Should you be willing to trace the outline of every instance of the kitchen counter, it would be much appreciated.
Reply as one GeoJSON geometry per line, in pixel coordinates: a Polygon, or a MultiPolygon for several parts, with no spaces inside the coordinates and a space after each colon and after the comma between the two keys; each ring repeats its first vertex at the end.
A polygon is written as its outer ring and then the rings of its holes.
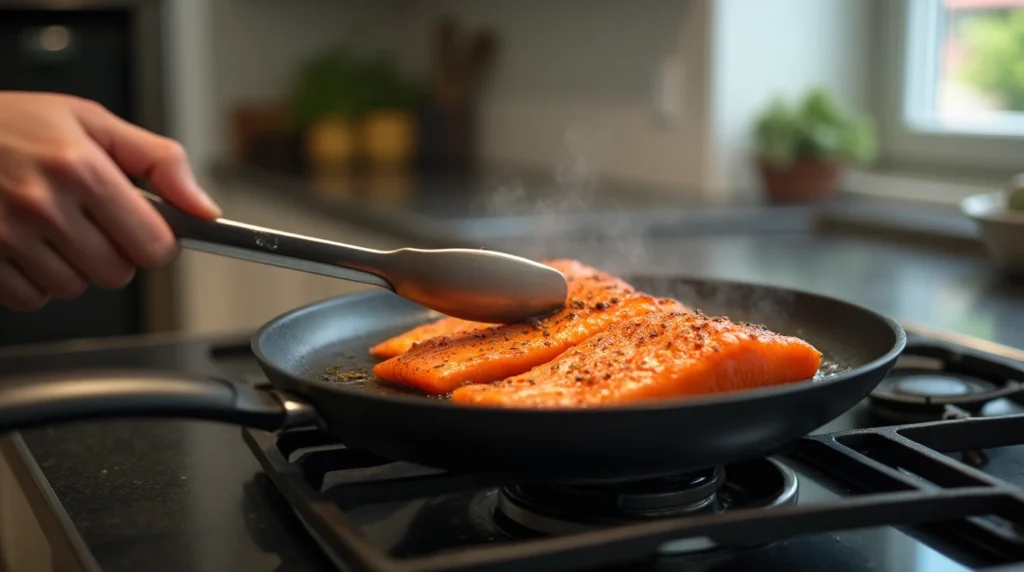
{"type": "MultiPolygon", "coordinates": [[[[252,454],[243,446],[238,428],[203,422],[165,421],[102,421],[23,432],[24,454],[32,458],[100,565],[105,571],[166,570],[217,571],[325,570],[330,568],[266,479],[252,454]]],[[[860,303],[892,316],[1024,349],[1024,284],[996,275],[968,240],[931,244],[931,249],[840,230],[837,223],[812,228],[732,229],[726,233],[662,233],[640,239],[631,234],[569,237],[555,241],[520,235],[492,242],[510,251],[533,256],[574,256],[616,272],[702,275],[783,285],[827,294],[860,303]]],[[[55,369],[141,363],[165,338],[69,344],[66,348],[110,347],[103,354],[73,351],[47,365],[55,369]]],[[[50,350],[39,347],[0,352],[0,377],[38,366],[32,356],[50,350]]],[[[179,368],[190,353],[164,355],[162,367],[179,368]]],[[[215,365],[191,364],[199,368],[227,369],[229,375],[246,375],[227,360],[215,365]]],[[[393,211],[391,216],[436,220],[422,213],[393,211]]],[[[245,351],[245,336],[224,341],[245,351]]],[[[450,234],[436,237],[442,242],[458,239],[450,234]]]]}
{"type": "Polygon", "coordinates": [[[663,189],[589,180],[581,175],[546,176],[499,171],[463,176],[412,176],[399,182],[373,178],[327,182],[227,163],[215,165],[211,172],[213,182],[257,198],[281,199],[350,224],[395,235],[418,247],[482,246],[497,241],[526,237],[565,238],[622,236],[626,234],[668,237],[811,231],[817,228],[846,228],[890,233],[902,239],[936,239],[977,246],[976,228],[952,207],[848,196],[817,204],[771,206],[758,199],[712,200],[697,193],[666,193],[663,189]]]}

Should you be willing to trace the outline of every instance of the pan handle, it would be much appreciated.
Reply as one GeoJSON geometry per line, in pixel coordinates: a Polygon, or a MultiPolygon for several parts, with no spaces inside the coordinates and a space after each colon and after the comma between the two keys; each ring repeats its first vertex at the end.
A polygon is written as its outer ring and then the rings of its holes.
{"type": "Polygon", "coordinates": [[[314,422],[317,414],[310,406],[269,390],[257,389],[249,385],[213,378],[187,377],[173,373],[90,370],[86,371],[27,376],[0,381],[0,433],[51,424],[87,419],[119,417],[175,417],[218,421],[270,430],[314,422]]]}

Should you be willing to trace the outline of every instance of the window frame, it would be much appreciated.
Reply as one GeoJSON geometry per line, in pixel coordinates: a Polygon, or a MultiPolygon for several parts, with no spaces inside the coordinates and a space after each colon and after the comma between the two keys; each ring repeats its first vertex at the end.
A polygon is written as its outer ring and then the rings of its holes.
{"type": "Polygon", "coordinates": [[[926,85],[934,85],[935,67],[929,65],[914,69],[909,58],[911,49],[930,49],[930,57],[936,55],[934,30],[922,30],[909,27],[915,18],[929,16],[941,0],[885,0],[880,2],[876,29],[879,34],[872,60],[877,63],[876,69],[879,89],[876,94],[879,141],[881,162],[889,168],[920,171],[965,173],[986,177],[1007,177],[1014,173],[1024,171],[1024,134],[982,132],[950,129],[939,126],[925,117],[914,118],[907,108],[910,102],[926,102],[935,95],[933,89],[920,89],[926,85]]]}

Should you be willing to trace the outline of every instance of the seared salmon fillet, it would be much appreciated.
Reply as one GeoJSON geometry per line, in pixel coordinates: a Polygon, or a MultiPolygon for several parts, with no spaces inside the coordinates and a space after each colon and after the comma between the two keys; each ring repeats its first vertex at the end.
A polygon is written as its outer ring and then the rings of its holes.
{"type": "Polygon", "coordinates": [[[548,362],[569,348],[619,321],[638,317],[653,312],[686,310],[680,303],[634,292],[631,286],[619,279],[573,261],[574,271],[565,273],[569,284],[569,302],[564,309],[548,317],[528,323],[495,326],[463,334],[435,337],[418,344],[402,354],[379,363],[374,368],[374,373],[382,380],[411,387],[433,394],[449,393],[464,384],[493,382],[528,371],[533,367],[548,362]]]}
{"type": "Polygon", "coordinates": [[[724,317],[709,317],[699,312],[652,313],[617,323],[548,363],[536,366],[528,372],[492,384],[464,386],[454,391],[452,399],[456,403],[504,407],[553,408],[578,408],[622,405],[641,401],[735,391],[796,382],[813,378],[821,364],[821,353],[805,341],[775,333],[762,326],[733,322],[724,317]]]}
{"type": "Polygon", "coordinates": [[[445,317],[438,320],[424,324],[394,337],[388,339],[370,348],[370,354],[379,359],[387,359],[405,353],[415,345],[429,339],[445,335],[455,335],[488,328],[496,325],[486,323],[470,321],[452,317],[445,317]]]}
{"type": "MultiPolygon", "coordinates": [[[[379,359],[388,359],[404,353],[416,345],[432,338],[446,335],[450,336],[484,329],[497,325],[470,321],[452,317],[445,317],[438,320],[419,326],[401,334],[388,339],[370,348],[370,354],[379,359]]],[[[588,266],[573,260],[561,259],[553,259],[540,262],[559,270],[570,281],[575,278],[593,274],[595,270],[588,266]]]]}

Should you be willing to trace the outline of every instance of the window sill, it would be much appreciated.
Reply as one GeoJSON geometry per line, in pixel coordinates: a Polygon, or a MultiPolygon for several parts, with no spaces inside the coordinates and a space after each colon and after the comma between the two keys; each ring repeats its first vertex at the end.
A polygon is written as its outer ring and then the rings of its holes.
{"type": "Polygon", "coordinates": [[[877,238],[888,238],[903,241],[918,242],[931,248],[962,251],[984,256],[984,250],[976,224],[961,211],[959,204],[962,199],[973,194],[991,192],[1001,188],[1001,182],[981,178],[955,177],[892,171],[850,171],[844,190],[852,200],[839,202],[820,210],[816,221],[818,230],[826,232],[847,231],[877,238]]]}
{"type": "Polygon", "coordinates": [[[845,188],[849,193],[866,197],[881,198],[899,201],[958,207],[963,199],[974,194],[994,192],[1003,188],[1005,181],[994,178],[967,176],[957,176],[889,170],[852,170],[848,175],[845,188]]]}

